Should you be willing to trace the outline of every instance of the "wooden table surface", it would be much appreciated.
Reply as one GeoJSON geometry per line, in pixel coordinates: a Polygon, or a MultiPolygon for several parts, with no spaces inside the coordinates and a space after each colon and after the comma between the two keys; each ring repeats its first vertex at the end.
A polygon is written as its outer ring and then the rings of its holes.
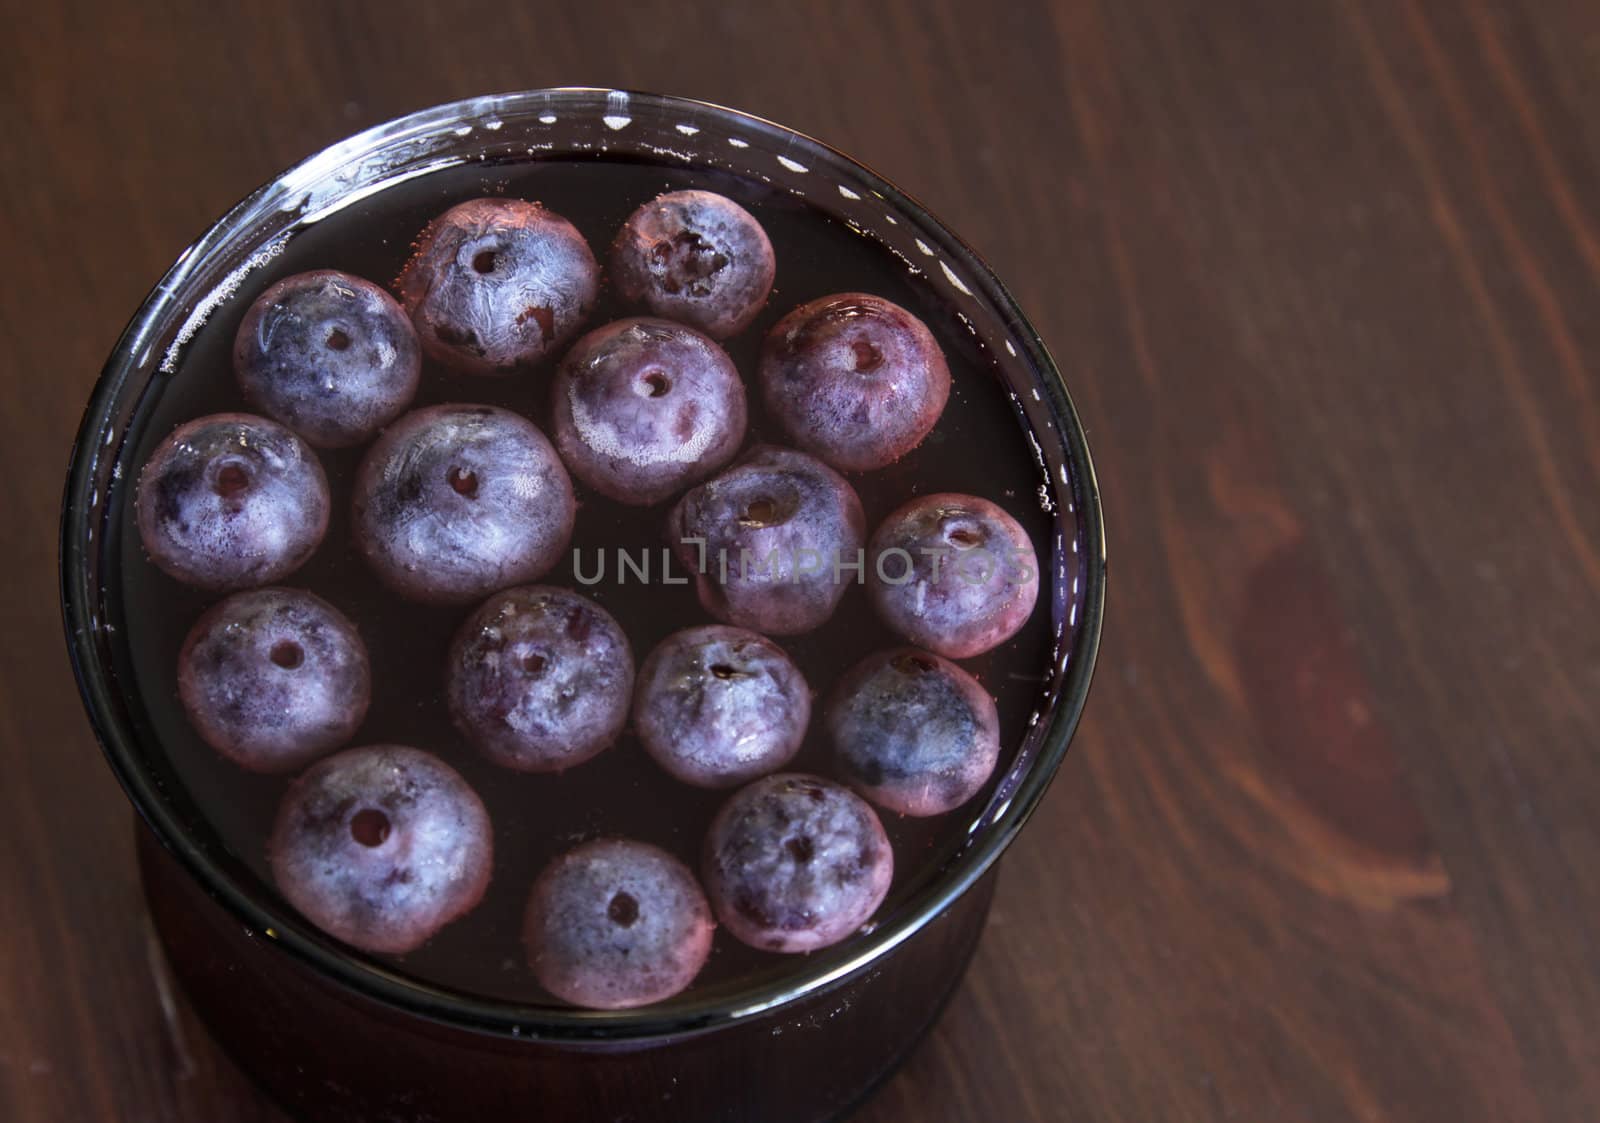
{"type": "Polygon", "coordinates": [[[0,645],[0,1119],[20,1123],[281,1121],[161,984],[134,880],[128,810],[88,731],[67,668],[55,598],[55,522],[68,443],[93,379],[127,317],[174,256],[232,201],[285,165],[352,131],[420,106],[487,91],[569,83],[655,89],[736,105],[827,139],[916,193],[988,258],[1054,349],[1082,411],[1105,489],[1112,567],[1105,647],[1085,723],[1050,797],[1006,862],[996,909],[971,977],[926,1045],[860,1116],[862,1121],[1383,1120],[1579,1123],[1600,1113],[1600,119],[1600,8],[1583,0],[1061,0],[1055,3],[510,3],[8,4],[0,53],[0,262],[4,262],[0,645]]]}

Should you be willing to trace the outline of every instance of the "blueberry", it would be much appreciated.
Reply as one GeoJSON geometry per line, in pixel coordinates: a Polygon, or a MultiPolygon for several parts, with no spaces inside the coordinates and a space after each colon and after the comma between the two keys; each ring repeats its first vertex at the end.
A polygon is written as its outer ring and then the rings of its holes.
{"type": "Polygon", "coordinates": [[[411,412],[386,431],[367,453],[358,473],[354,495],[354,522],[358,545],[374,572],[386,585],[409,600],[464,604],[498,589],[538,579],[558,561],[571,535],[576,508],[571,483],[552,445],[534,425],[510,411],[486,406],[442,405],[411,412]]]}
{"type": "Polygon", "coordinates": [[[759,222],[747,210],[722,195],[700,190],[684,190],[664,194],[635,211],[620,230],[609,252],[609,276],[623,300],[656,315],[684,322],[719,340],[744,330],[764,306],[774,281],[775,264],[772,246],[759,222]]]}
{"type": "Polygon", "coordinates": [[[179,696],[192,724],[207,743],[242,766],[261,773],[295,770],[348,741],[364,718],[370,698],[370,674],[366,649],[353,625],[331,605],[307,591],[269,588],[234,594],[207,611],[192,628],[180,652],[178,674],[179,696]]]}
{"type": "Polygon", "coordinates": [[[633,657],[628,640],[615,619],[588,598],[555,587],[533,586],[507,590],[494,596],[471,615],[457,633],[448,657],[447,694],[450,710],[459,729],[488,758],[504,766],[530,772],[560,771],[584,762],[612,744],[626,722],[634,681],[633,657]]]}
{"type": "Polygon", "coordinates": [[[532,890],[525,915],[524,940],[528,961],[541,985],[561,999],[578,1006],[600,1009],[632,1008],[664,1000],[689,987],[711,952],[713,924],[708,902],[688,867],[664,851],[649,844],[621,839],[597,839],[559,856],[541,872],[532,890]]]}
{"type": "Polygon", "coordinates": [[[824,727],[831,742],[840,774],[858,791],[884,808],[908,815],[927,816],[950,811],[974,796],[991,777],[999,752],[999,723],[994,701],[981,685],[961,668],[932,653],[909,647],[872,654],[849,671],[832,694],[824,715],[824,727]]]}
{"type": "Polygon", "coordinates": [[[569,221],[534,202],[503,198],[481,198],[458,204],[431,222],[419,237],[415,251],[396,283],[403,304],[411,315],[425,353],[459,372],[484,375],[506,374],[550,358],[577,332],[592,309],[598,293],[599,267],[587,242],[569,221]]]}
{"type": "Polygon", "coordinates": [[[557,370],[552,393],[552,431],[557,446],[573,474],[596,491],[621,502],[642,505],[658,502],[724,466],[737,451],[746,430],[746,394],[734,364],[716,343],[692,329],[665,320],[640,318],[619,321],[589,332],[570,349],[557,370]]]}
{"type": "Polygon", "coordinates": [[[803,453],[774,446],[756,446],[729,469],[684,494],[669,518],[669,535],[684,567],[694,572],[700,603],[721,621],[769,634],[790,635],[814,630],[830,617],[850,582],[855,580],[863,551],[864,517],[858,497],[845,479],[819,461],[803,453]]]}
{"type": "Polygon", "coordinates": [[[269,847],[269,861],[276,884],[289,903],[319,928],[341,941],[372,953],[404,954],[421,946],[442,927],[476,907],[487,889],[494,861],[491,821],[480,799],[459,775],[432,754],[401,746],[382,745],[346,750],[316,764],[290,786],[280,806],[269,847]]]}
{"type": "Polygon", "coordinates": [[[703,878],[717,919],[735,937],[754,948],[782,952],[808,952],[837,942],[860,929],[883,902],[892,881],[894,862],[891,845],[873,808],[849,790],[821,777],[790,773],[763,778],[736,792],[717,813],[705,843],[703,878]]]}
{"type": "Polygon", "coordinates": [[[864,471],[880,468],[904,456],[923,441],[939,419],[950,393],[950,372],[939,345],[925,325],[905,309],[878,297],[859,292],[821,298],[796,308],[773,327],[765,339],[759,363],[759,377],[767,407],[792,442],[843,471],[864,471]]]}
{"type": "Polygon", "coordinates": [[[317,447],[335,448],[363,444],[408,407],[419,385],[421,358],[417,335],[403,310],[383,289],[361,278],[335,271],[317,271],[290,276],[267,289],[248,310],[235,337],[234,364],[240,387],[251,406],[277,419],[317,447]]]}
{"type": "Polygon", "coordinates": [[[810,716],[810,691],[800,671],[780,647],[756,633],[733,627],[710,625],[674,632],[652,651],[641,668],[634,707],[634,725],[644,747],[662,768],[682,782],[709,788],[733,787],[782,767],[800,748],[810,716]]]}
{"type": "Polygon", "coordinates": [[[140,474],[136,499],[137,523],[144,547],[157,565],[179,581],[213,590],[231,590],[268,584],[286,576],[303,564],[319,546],[327,527],[330,501],[326,477],[314,452],[288,429],[261,417],[226,412],[200,418],[179,427],[155,450],[140,474]]]}
{"type": "Polygon", "coordinates": [[[868,588],[883,623],[910,642],[950,658],[967,658],[989,650],[1015,635],[1032,612],[1039,592],[1039,564],[1027,532],[1007,513],[991,501],[971,496],[945,493],[916,498],[890,514],[869,542],[868,588]]]}

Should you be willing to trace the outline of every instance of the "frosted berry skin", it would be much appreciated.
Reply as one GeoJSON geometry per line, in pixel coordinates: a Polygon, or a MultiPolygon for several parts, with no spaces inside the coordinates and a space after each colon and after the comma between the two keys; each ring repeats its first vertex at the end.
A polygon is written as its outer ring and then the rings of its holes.
{"type": "Polygon", "coordinates": [[[753,448],[730,468],[686,493],[669,516],[669,537],[683,567],[693,574],[701,606],[722,622],[772,635],[793,635],[811,631],[827,621],[850,584],[856,581],[864,551],[864,518],[860,502],[847,480],[818,460],[799,451],[767,445],[753,448]]]}
{"type": "Polygon", "coordinates": [[[659,502],[726,465],[743,443],[748,412],[743,384],[731,360],[713,340],[685,326],[660,319],[637,318],[614,322],[584,335],[561,360],[552,387],[552,435],[565,463],[581,482],[613,500],[640,506],[659,502]]]}
{"type": "Polygon", "coordinates": [[[452,644],[447,663],[447,699],[458,729],[489,759],[503,766],[527,772],[557,772],[588,760],[612,744],[626,724],[634,683],[633,655],[626,636],[614,618],[590,599],[561,588],[534,586],[507,590],[490,598],[463,623],[452,644]]]}
{"type": "Polygon", "coordinates": [[[494,864],[491,819],[478,796],[454,770],[429,753],[402,746],[382,745],[346,750],[318,763],[292,783],[281,802],[269,847],[269,862],[277,888],[295,909],[330,936],[371,953],[403,954],[419,947],[446,925],[476,907],[487,889],[494,864]]]}
{"type": "Polygon", "coordinates": [[[712,624],[673,633],[652,650],[640,670],[634,708],[634,727],[646,751],[667,773],[688,784],[709,788],[733,787],[783,767],[800,748],[810,719],[811,693],[799,669],[777,644],[749,630],[712,624]]]}
{"type": "Polygon", "coordinates": [[[363,444],[407,408],[417,391],[422,358],[416,334],[406,313],[383,289],[361,278],[335,271],[316,271],[290,276],[267,289],[248,310],[235,337],[234,367],[242,391],[252,407],[275,418],[317,447],[337,448],[363,444]]]}
{"type": "Polygon", "coordinates": [[[807,952],[836,943],[860,929],[880,906],[892,882],[894,861],[891,845],[873,808],[850,790],[821,777],[787,772],[758,780],[735,793],[716,815],[705,842],[702,879],[718,920],[735,937],[754,948],[779,952],[807,952]]]}
{"type": "Polygon", "coordinates": [[[626,1009],[661,1001],[687,989],[709,957],[714,926],[708,901],[688,867],[656,846],[622,839],[600,839],[583,844],[557,858],[541,872],[532,890],[525,915],[524,942],[529,964],[542,986],[562,1000],[593,1009],[626,1009]]]}
{"type": "Polygon", "coordinates": [[[775,275],[774,251],[762,226],[749,212],[727,197],[702,190],[682,190],[664,194],[636,209],[620,230],[609,251],[608,276],[623,300],[652,314],[686,323],[718,340],[733,336],[746,328],[766,303],[775,275]]]}
{"type": "Polygon", "coordinates": [[[216,592],[271,584],[295,571],[314,553],[326,532],[330,503],[327,479],[315,453],[304,441],[278,423],[249,414],[226,413],[202,417],[181,426],[156,448],[141,472],[136,495],[136,519],[143,545],[157,566],[180,581],[216,592]]]}
{"type": "Polygon", "coordinates": [[[1039,591],[1039,563],[1030,539],[1019,523],[994,503],[969,495],[943,493],[916,498],[891,513],[874,533],[869,544],[868,589],[882,622],[910,642],[949,658],[962,659],[983,653],[1014,637],[1032,613],[1039,591]]]}
{"type": "Polygon", "coordinates": [[[919,445],[938,421],[949,397],[951,376],[943,353],[927,326],[902,307],[870,294],[846,293],[821,298],[796,308],[772,327],[764,342],[758,372],[766,406],[790,441],[842,471],[867,471],[887,466],[919,445]]]}
{"type": "Polygon", "coordinates": [[[965,670],[934,654],[910,647],[872,654],[849,671],[829,698],[822,724],[834,751],[837,773],[864,796],[888,810],[919,817],[944,813],[962,805],[979,791],[992,775],[999,753],[999,723],[994,699],[965,670]]]}
{"type": "Polygon", "coordinates": [[[411,412],[390,427],[368,452],[358,471],[353,504],[356,541],[371,569],[391,590],[413,601],[466,604],[498,589],[535,580],[557,563],[574,529],[575,501],[567,473],[552,445],[534,425],[512,412],[487,406],[442,405],[411,412]]]}
{"type": "Polygon", "coordinates": [[[599,289],[599,267],[587,242],[569,221],[534,202],[505,198],[480,198],[456,205],[432,221],[419,236],[414,254],[395,283],[402,303],[411,316],[425,354],[459,372],[477,375],[504,375],[552,357],[576,334],[592,309],[599,289]]]}
{"type": "Polygon", "coordinates": [[[191,629],[179,654],[178,694],[191,723],[204,740],[222,754],[251,771],[274,773],[295,770],[349,741],[365,716],[370,698],[370,671],[366,649],[354,626],[326,601],[304,590],[270,588],[234,594],[208,610],[191,629]]]}

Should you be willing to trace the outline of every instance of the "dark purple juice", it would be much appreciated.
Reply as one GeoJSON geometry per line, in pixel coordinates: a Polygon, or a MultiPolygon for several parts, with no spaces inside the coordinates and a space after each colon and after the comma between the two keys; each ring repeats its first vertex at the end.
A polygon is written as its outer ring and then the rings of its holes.
{"type": "MultiPolygon", "coordinates": [[[[891,509],[918,493],[965,492],[992,499],[1023,523],[1045,565],[1052,554],[1052,521],[1038,501],[1040,472],[1008,393],[958,317],[897,258],[872,241],[784,192],[727,174],[647,163],[567,159],[507,166],[474,165],[439,171],[384,190],[304,228],[213,312],[185,348],[177,371],[151,388],[122,456],[119,498],[107,549],[120,552],[109,600],[119,645],[119,676],[135,695],[134,714],[170,758],[172,770],[206,820],[197,836],[266,882],[265,844],[287,779],[249,774],[216,754],[191,729],[176,699],[176,659],[186,631],[218,597],[178,584],[148,562],[132,524],[131,484],[154,445],[180,423],[207,413],[246,409],[230,367],[233,336],[250,301],[278,278],[313,269],[338,269],[387,285],[403,266],[415,236],[432,217],[465,198],[503,193],[540,202],[575,223],[599,256],[635,207],[665,190],[698,186],[737,199],[762,222],[777,254],[777,280],[769,304],[751,327],[725,344],[750,389],[750,444],[776,437],[752,382],[761,338],[777,319],[802,302],[839,291],[867,291],[897,302],[922,318],[942,341],[954,386],[941,422],[920,448],[885,470],[852,475],[871,530],[891,509]]],[[[329,533],[311,562],[283,583],[312,590],[342,610],[361,631],[372,659],[373,695],[369,715],[351,745],[394,742],[435,752],[480,793],[495,823],[496,867],[482,905],[412,955],[385,962],[428,983],[510,1001],[549,1003],[525,963],[520,937],[523,907],[538,871],[556,854],[597,835],[619,835],[658,844],[695,867],[710,818],[728,794],[689,787],[666,776],[629,733],[597,758],[560,775],[522,774],[491,765],[469,747],[450,723],[443,691],[445,653],[454,631],[475,606],[433,608],[403,601],[380,588],[351,543],[350,487],[364,448],[320,453],[335,499],[329,533]]],[[[591,596],[622,622],[638,660],[674,629],[710,622],[697,600],[679,565],[666,569],[665,510],[624,507],[577,486],[581,503],[570,555],[543,580],[591,596]],[[647,581],[618,566],[619,551],[650,567],[647,581]],[[604,559],[604,580],[588,585],[604,559]]],[[[1047,594],[1021,633],[996,650],[963,663],[997,699],[1002,727],[1001,776],[1042,700],[1053,653],[1047,594]]],[[[878,623],[863,587],[852,586],[829,623],[811,634],[781,639],[822,703],[842,672],[866,654],[901,642],[878,623]]],[[[988,788],[962,808],[931,820],[882,815],[896,853],[895,885],[878,916],[885,917],[959,852],[987,798],[988,788]]],[[[515,410],[546,429],[549,380],[545,369],[502,379],[454,376],[427,362],[416,406],[445,402],[487,403],[515,410]]],[[[751,950],[721,931],[695,990],[730,988],[791,970],[798,960],[751,950]]],[[[831,773],[815,717],[806,744],[786,770],[831,773]]],[[[629,314],[604,293],[589,327],[629,314]]]]}

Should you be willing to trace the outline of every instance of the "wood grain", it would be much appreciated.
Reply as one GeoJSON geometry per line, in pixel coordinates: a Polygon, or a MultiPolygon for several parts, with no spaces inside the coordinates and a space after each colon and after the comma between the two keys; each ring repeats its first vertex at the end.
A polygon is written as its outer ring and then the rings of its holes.
{"type": "Polygon", "coordinates": [[[216,213],[282,166],[349,132],[415,107],[490,90],[572,83],[658,89],[736,105],[828,139],[918,195],[989,258],[1054,349],[1084,414],[1104,485],[1114,573],[1104,656],[1085,724],[1053,793],[1007,860],[995,913],[970,979],[925,1047],[860,1115],[861,1120],[1385,1120],[1577,1123],[1600,1098],[1600,376],[1600,8],[1573,0],[1211,0],[1063,0],[1050,4],[510,4],[24,5],[10,0],[0,55],[0,256],[8,271],[0,334],[9,365],[0,408],[0,525],[4,534],[0,668],[0,1119],[249,1122],[281,1120],[218,1053],[164,980],[135,884],[125,802],[97,756],[68,673],[54,602],[54,528],[68,441],[98,367],[147,287],[216,213]]]}

